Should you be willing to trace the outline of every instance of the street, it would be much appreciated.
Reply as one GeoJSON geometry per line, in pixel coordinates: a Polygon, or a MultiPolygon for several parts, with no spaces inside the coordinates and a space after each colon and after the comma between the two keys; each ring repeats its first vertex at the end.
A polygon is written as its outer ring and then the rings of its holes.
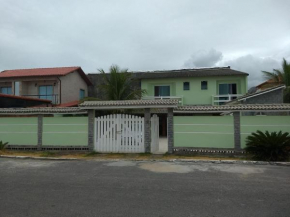
{"type": "Polygon", "coordinates": [[[250,217],[290,217],[290,167],[282,166],[200,163],[186,162],[163,162],[107,161],[85,160],[65,161],[14,159],[0,158],[0,217],[16,217],[21,216],[38,217],[59,216],[63,217],[82,216],[136,216],[141,217],[145,216],[168,217],[250,217]]]}

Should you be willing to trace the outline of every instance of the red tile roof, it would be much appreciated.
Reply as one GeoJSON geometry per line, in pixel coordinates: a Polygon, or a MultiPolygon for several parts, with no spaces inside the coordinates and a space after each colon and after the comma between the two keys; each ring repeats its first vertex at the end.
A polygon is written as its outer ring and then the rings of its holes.
{"type": "Polygon", "coordinates": [[[80,101],[76,100],[78,101],[72,101],[70,102],[57,105],[56,107],[78,107],[80,101]]]}
{"type": "Polygon", "coordinates": [[[40,68],[26,69],[6,70],[5,70],[0,73],[0,78],[22,77],[26,77],[45,76],[64,76],[75,71],[79,71],[78,72],[88,85],[92,85],[91,81],[88,78],[81,68],[82,67],[75,66],[77,67],[66,67],[46,68],[40,68]]]}
{"type": "Polygon", "coordinates": [[[5,94],[0,93],[0,99],[1,97],[5,98],[9,98],[20,99],[31,101],[37,101],[47,103],[51,103],[51,100],[42,99],[34,98],[27,97],[21,96],[17,96],[13,95],[5,94]]]}

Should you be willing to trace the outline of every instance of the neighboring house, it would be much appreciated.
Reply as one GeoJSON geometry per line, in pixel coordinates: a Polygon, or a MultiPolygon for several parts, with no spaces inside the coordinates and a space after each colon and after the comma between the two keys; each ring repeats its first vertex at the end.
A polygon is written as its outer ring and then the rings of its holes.
{"type": "Polygon", "coordinates": [[[0,93],[8,95],[20,96],[25,99],[25,97],[46,100],[50,101],[55,105],[67,103],[77,101],[83,98],[88,96],[88,86],[93,85],[80,67],[59,67],[57,68],[41,68],[27,69],[5,70],[0,73],[0,93]]]}
{"type": "Polygon", "coordinates": [[[278,85],[273,87],[272,87],[261,90],[262,89],[257,89],[257,91],[253,93],[248,93],[226,104],[282,104],[283,102],[283,90],[287,87],[284,85],[278,85]]]}
{"type": "MultiPolygon", "coordinates": [[[[133,78],[136,81],[134,85],[147,91],[147,93],[144,99],[158,99],[179,98],[182,105],[220,105],[231,100],[243,95],[247,92],[247,78],[248,74],[246,73],[234,70],[229,67],[219,67],[215,68],[184,69],[176,70],[155,71],[145,72],[132,72],[133,78]]],[[[87,74],[90,79],[94,83],[94,87],[89,89],[89,96],[102,99],[102,92],[97,87],[102,84],[102,74],[87,74]]]]}

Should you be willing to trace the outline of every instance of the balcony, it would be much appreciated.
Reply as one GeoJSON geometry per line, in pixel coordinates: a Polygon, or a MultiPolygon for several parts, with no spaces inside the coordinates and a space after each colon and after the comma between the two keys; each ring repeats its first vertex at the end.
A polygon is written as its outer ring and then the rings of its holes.
{"type": "Polygon", "coordinates": [[[228,94],[226,95],[213,95],[212,98],[212,105],[222,105],[235,99],[243,95],[241,94],[228,94]]]}
{"type": "Polygon", "coordinates": [[[52,104],[59,104],[59,99],[58,94],[53,94],[49,95],[23,95],[21,96],[32,98],[43,99],[47,100],[51,100],[52,102],[52,104]]]}
{"type": "Polygon", "coordinates": [[[141,100],[156,100],[171,99],[178,99],[179,104],[182,105],[183,105],[183,96],[146,96],[141,98],[143,99],[141,100]]]}

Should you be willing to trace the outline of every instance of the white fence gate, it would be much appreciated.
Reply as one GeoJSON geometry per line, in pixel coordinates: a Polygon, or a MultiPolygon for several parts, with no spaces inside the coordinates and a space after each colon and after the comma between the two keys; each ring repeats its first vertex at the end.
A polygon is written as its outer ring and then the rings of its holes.
{"type": "Polygon", "coordinates": [[[95,121],[96,127],[95,125],[96,132],[95,139],[95,151],[99,152],[116,153],[140,153],[145,152],[144,141],[144,118],[131,115],[121,114],[115,114],[96,118],[95,121]]]}
{"type": "Polygon", "coordinates": [[[151,117],[151,152],[154,153],[159,151],[159,118],[156,114],[151,117]]]}

